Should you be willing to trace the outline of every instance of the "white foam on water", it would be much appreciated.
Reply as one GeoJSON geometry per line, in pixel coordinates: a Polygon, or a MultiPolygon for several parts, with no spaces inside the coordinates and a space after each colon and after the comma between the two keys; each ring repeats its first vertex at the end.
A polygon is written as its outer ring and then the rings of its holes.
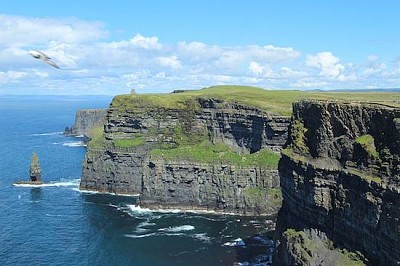
{"type": "Polygon", "coordinates": [[[156,233],[151,233],[147,234],[141,235],[125,234],[124,236],[129,238],[133,238],[136,239],[149,237],[157,235],[156,233]]]}
{"type": "Polygon", "coordinates": [[[72,147],[83,147],[87,145],[82,141],[69,141],[67,142],[62,143],[63,146],[72,147]]]}
{"type": "Polygon", "coordinates": [[[183,210],[175,209],[155,209],[143,208],[137,205],[127,205],[127,206],[132,212],[137,213],[143,214],[144,213],[167,213],[165,214],[172,213],[181,213],[182,211],[183,210]]]}
{"type": "Polygon", "coordinates": [[[73,189],[76,191],[81,193],[90,194],[99,194],[112,195],[116,196],[131,197],[137,197],[141,194],[121,194],[108,192],[96,191],[87,190],[76,188],[78,189],[73,189]]]}
{"type": "Polygon", "coordinates": [[[146,238],[146,237],[161,236],[185,236],[185,234],[183,233],[160,233],[152,232],[154,233],[142,234],[143,235],[126,234],[123,236],[135,239],[146,238]]]}
{"type": "Polygon", "coordinates": [[[126,208],[113,204],[108,204],[108,206],[112,207],[120,211],[120,210],[124,210],[126,208]]]}
{"type": "Polygon", "coordinates": [[[57,135],[61,135],[64,133],[62,132],[48,132],[46,133],[40,133],[30,134],[30,136],[48,136],[57,135]]]}
{"type": "Polygon", "coordinates": [[[195,227],[191,225],[183,225],[181,226],[177,226],[173,227],[163,228],[158,229],[158,231],[169,232],[177,232],[186,231],[190,231],[195,229],[195,227]]]}
{"type": "Polygon", "coordinates": [[[187,236],[183,233],[167,233],[163,234],[159,234],[161,235],[166,236],[187,236]]]}
{"type": "Polygon", "coordinates": [[[145,222],[141,222],[137,227],[141,227],[154,226],[157,224],[155,223],[154,223],[147,221],[143,221],[145,222]]]}
{"type": "Polygon", "coordinates": [[[20,184],[14,183],[13,185],[17,187],[29,187],[33,188],[38,187],[76,187],[79,185],[80,179],[75,179],[71,180],[67,180],[53,181],[48,182],[50,183],[36,184],[20,184]]]}
{"type": "MultiPolygon", "coordinates": [[[[137,205],[128,205],[129,209],[130,207],[133,212],[139,211],[137,212],[143,212],[144,209],[147,212],[171,214],[183,213],[198,214],[203,214],[222,215],[238,215],[234,213],[221,212],[205,210],[197,209],[199,210],[187,209],[162,209],[156,208],[158,209],[142,208],[137,205]]],[[[214,221],[218,221],[217,220],[210,218],[207,219],[214,221]]],[[[136,195],[134,196],[140,196],[138,195],[140,194],[136,195]]]]}
{"type": "Polygon", "coordinates": [[[200,233],[192,235],[192,237],[199,240],[204,242],[209,243],[211,242],[212,238],[206,235],[206,233],[200,233]]]}
{"type": "Polygon", "coordinates": [[[134,205],[127,205],[127,206],[133,213],[144,214],[152,213],[153,211],[147,208],[141,208],[140,206],[134,205]]]}
{"type": "Polygon", "coordinates": [[[137,227],[135,231],[137,233],[141,234],[149,231],[150,229],[143,228],[139,227],[137,227]]]}
{"type": "Polygon", "coordinates": [[[37,187],[42,187],[49,186],[49,184],[13,184],[13,186],[20,187],[28,187],[32,188],[37,187]]]}
{"type": "Polygon", "coordinates": [[[238,238],[234,240],[229,242],[224,243],[222,246],[238,247],[245,247],[246,245],[242,239],[240,238],[238,238]]]}
{"type": "Polygon", "coordinates": [[[78,187],[80,182],[80,179],[74,179],[70,180],[62,179],[58,182],[56,182],[52,183],[56,186],[65,187],[78,187]]]}

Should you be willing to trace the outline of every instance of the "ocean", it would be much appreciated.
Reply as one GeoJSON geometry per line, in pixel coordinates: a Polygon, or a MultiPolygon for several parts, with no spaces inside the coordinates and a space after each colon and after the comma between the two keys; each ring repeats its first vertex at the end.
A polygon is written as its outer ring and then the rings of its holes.
{"type": "Polygon", "coordinates": [[[81,166],[86,151],[81,138],[64,136],[62,132],[66,126],[72,126],[77,109],[107,107],[112,97],[100,96],[0,96],[0,265],[167,265],[270,265],[274,244],[272,240],[273,222],[269,217],[243,217],[228,215],[200,214],[179,211],[155,212],[137,207],[135,197],[83,192],[79,191],[79,182],[82,170],[81,166]],[[41,187],[23,186],[14,186],[14,182],[29,179],[29,168],[32,152],[36,152],[39,156],[42,172],[42,179],[47,183],[41,187]]]}

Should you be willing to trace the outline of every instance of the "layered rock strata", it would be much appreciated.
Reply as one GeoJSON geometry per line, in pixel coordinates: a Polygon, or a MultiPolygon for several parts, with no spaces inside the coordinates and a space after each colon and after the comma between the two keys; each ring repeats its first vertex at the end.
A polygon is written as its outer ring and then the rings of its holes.
{"type": "Polygon", "coordinates": [[[196,144],[196,137],[200,141],[207,140],[211,143],[228,145],[233,151],[242,154],[251,154],[264,149],[279,151],[287,138],[288,117],[276,116],[251,107],[216,99],[199,98],[183,102],[179,108],[162,107],[133,98],[128,107],[117,103],[115,98],[108,111],[105,121],[103,147],[89,145],[83,168],[83,175],[80,187],[84,189],[116,193],[140,194],[140,205],[156,208],[178,208],[230,212],[247,215],[275,213],[280,205],[279,179],[276,170],[257,165],[237,165],[220,162],[207,163],[190,159],[165,158],[162,154],[162,148],[175,147],[186,138],[192,143],[196,144]],[[137,143],[128,147],[117,144],[128,140],[137,143]],[[161,153],[155,154],[154,149],[161,149],[161,153]]]}
{"type": "Polygon", "coordinates": [[[361,252],[365,258],[364,263],[376,265],[400,265],[400,252],[397,247],[400,240],[400,191],[399,187],[400,175],[400,108],[374,104],[303,101],[294,104],[292,120],[289,130],[288,142],[279,164],[279,171],[284,203],[278,219],[280,241],[275,258],[275,265],[285,265],[289,262],[302,261],[302,265],[315,265],[316,255],[310,252],[305,256],[301,255],[304,244],[290,245],[287,230],[295,229],[299,232],[314,230],[327,237],[335,247],[344,248],[353,252],[361,252]]]}

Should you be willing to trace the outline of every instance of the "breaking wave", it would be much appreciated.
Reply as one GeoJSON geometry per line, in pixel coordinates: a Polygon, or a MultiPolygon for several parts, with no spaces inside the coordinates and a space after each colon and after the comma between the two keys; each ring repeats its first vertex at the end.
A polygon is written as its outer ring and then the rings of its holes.
{"type": "Polygon", "coordinates": [[[63,146],[72,147],[84,147],[87,145],[82,141],[70,141],[62,143],[63,146]]]}
{"type": "Polygon", "coordinates": [[[161,228],[157,230],[159,231],[166,232],[177,232],[186,231],[190,231],[195,229],[195,227],[191,225],[183,225],[181,226],[177,226],[165,228],[161,228]]]}
{"type": "Polygon", "coordinates": [[[245,247],[246,245],[244,241],[240,238],[238,238],[234,240],[229,242],[224,243],[222,246],[238,247],[245,247]]]}
{"type": "Polygon", "coordinates": [[[13,185],[17,187],[72,187],[74,188],[79,186],[80,179],[64,180],[63,179],[59,181],[50,181],[49,183],[39,184],[18,184],[14,183],[13,185]]]}

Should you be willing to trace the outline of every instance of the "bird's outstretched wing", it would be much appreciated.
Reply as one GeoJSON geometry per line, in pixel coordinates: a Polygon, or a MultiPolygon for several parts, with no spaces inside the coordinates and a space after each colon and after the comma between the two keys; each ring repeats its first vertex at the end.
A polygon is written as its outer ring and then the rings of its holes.
{"type": "Polygon", "coordinates": [[[54,62],[53,62],[49,56],[42,52],[37,50],[32,50],[28,52],[30,55],[36,59],[40,59],[47,63],[48,64],[58,69],[60,69],[60,67],[54,62]]]}
{"type": "Polygon", "coordinates": [[[48,58],[47,60],[44,60],[46,63],[58,69],[60,69],[60,67],[58,65],[48,58]]]}

